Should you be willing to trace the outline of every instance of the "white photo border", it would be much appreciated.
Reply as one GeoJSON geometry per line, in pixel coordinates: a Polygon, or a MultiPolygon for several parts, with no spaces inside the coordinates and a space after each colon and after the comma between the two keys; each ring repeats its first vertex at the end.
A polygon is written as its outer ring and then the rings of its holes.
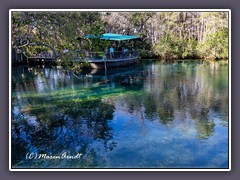
{"type": "Polygon", "coordinates": [[[10,9],[9,12],[9,171],[231,171],[231,9],[10,9]],[[125,168],[88,168],[84,169],[84,168],[79,169],[59,168],[43,168],[39,169],[35,168],[24,168],[20,169],[12,168],[11,155],[11,148],[12,141],[11,137],[12,127],[12,115],[11,111],[12,105],[11,101],[12,87],[12,64],[11,41],[11,27],[12,23],[11,20],[12,12],[25,12],[23,11],[34,12],[80,12],[78,11],[87,12],[224,12],[228,12],[228,26],[229,30],[228,43],[228,56],[228,91],[229,96],[228,123],[228,168],[220,169],[222,168],[199,168],[201,169],[193,168],[176,168],[178,169],[170,168],[165,168],[167,169],[161,168],[153,168],[149,169],[141,168],[133,168],[129,169],[125,168]]]}

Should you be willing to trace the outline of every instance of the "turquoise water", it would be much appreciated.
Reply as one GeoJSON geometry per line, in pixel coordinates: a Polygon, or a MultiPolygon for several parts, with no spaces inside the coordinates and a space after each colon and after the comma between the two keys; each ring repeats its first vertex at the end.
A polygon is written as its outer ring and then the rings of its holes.
{"type": "Polygon", "coordinates": [[[31,68],[21,66],[12,68],[12,168],[19,168],[228,168],[228,65],[226,61],[214,62],[208,62],[199,60],[193,61],[178,61],[171,63],[144,60],[136,66],[105,71],[87,70],[77,74],[65,71],[60,67],[44,66],[38,66],[31,68]]]}

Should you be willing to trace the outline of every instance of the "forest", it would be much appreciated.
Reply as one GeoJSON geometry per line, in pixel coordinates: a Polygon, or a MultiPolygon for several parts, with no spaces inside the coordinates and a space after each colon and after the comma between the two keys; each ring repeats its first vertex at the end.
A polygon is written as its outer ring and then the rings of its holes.
{"type": "Polygon", "coordinates": [[[226,169],[230,167],[229,156],[229,132],[231,123],[229,118],[229,90],[230,67],[228,59],[229,54],[230,16],[229,12],[199,12],[195,11],[163,12],[152,11],[144,12],[136,11],[126,12],[122,11],[118,12],[56,11],[41,11],[11,11],[11,29],[12,66],[9,70],[11,75],[10,79],[11,101],[10,111],[11,131],[11,164],[13,169],[41,168],[76,169],[126,169],[130,168],[153,169],[192,169],[196,168],[205,169],[226,169]],[[61,155],[66,152],[71,156],[82,154],[81,159],[51,159],[31,158],[31,154],[37,155],[44,154],[56,156],[61,155]],[[108,33],[126,35],[113,39],[102,38],[108,33]],[[80,56],[74,57],[75,53],[80,56]],[[112,47],[116,49],[111,52],[112,47]]]}
{"type": "MultiPolygon", "coordinates": [[[[189,11],[185,12],[63,12],[12,12],[11,19],[11,44],[13,51],[22,51],[28,54],[35,54],[50,48],[52,54],[61,54],[63,50],[67,48],[71,51],[79,49],[78,37],[84,37],[90,34],[96,35],[106,33],[113,33],[138,36],[142,38],[142,43],[138,43],[137,49],[142,58],[156,58],[169,60],[174,59],[228,59],[228,36],[229,32],[228,21],[228,12],[193,12],[189,11]],[[33,44],[36,46],[29,46],[33,44]]],[[[93,43],[93,49],[99,49],[99,43],[93,43]]]]}

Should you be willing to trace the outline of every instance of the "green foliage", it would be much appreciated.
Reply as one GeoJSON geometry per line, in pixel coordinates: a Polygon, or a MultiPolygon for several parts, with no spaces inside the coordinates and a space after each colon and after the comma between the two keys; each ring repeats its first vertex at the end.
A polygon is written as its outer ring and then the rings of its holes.
{"type": "Polygon", "coordinates": [[[154,48],[154,53],[155,51],[156,55],[158,55],[163,59],[167,59],[170,55],[172,52],[171,46],[171,42],[167,40],[167,38],[164,40],[160,42],[162,43],[158,43],[154,48]]]}
{"type": "Polygon", "coordinates": [[[228,30],[227,17],[226,13],[219,12],[203,13],[199,16],[198,14],[192,14],[187,15],[185,12],[179,13],[172,12],[165,14],[162,16],[165,28],[166,29],[164,33],[159,39],[159,41],[153,46],[155,54],[164,59],[189,58],[197,58],[201,57],[204,58],[223,59],[228,58],[228,30]],[[196,20],[196,24],[192,23],[196,20]]]}
{"type": "MultiPolygon", "coordinates": [[[[62,52],[66,47],[71,51],[77,51],[80,47],[78,40],[75,38],[79,36],[84,36],[88,34],[101,34],[104,32],[104,28],[103,23],[98,12],[12,12],[12,46],[19,46],[26,45],[28,40],[31,44],[31,42],[41,42],[49,45],[53,47],[58,53],[61,57],[65,57],[62,52]]],[[[34,54],[42,50],[42,51],[47,50],[43,47],[24,47],[26,51],[30,54],[34,54]]],[[[93,43],[93,46],[98,46],[99,43],[93,43]]]]}
{"type": "Polygon", "coordinates": [[[142,48],[139,52],[139,56],[142,58],[152,58],[156,57],[155,53],[152,51],[147,50],[143,49],[142,48]]]}
{"type": "Polygon", "coordinates": [[[160,40],[161,43],[156,44],[156,45],[154,48],[154,52],[163,59],[167,59],[186,58],[190,58],[195,55],[196,49],[195,50],[197,42],[195,39],[184,39],[175,35],[171,34],[170,34],[168,35],[167,35],[160,40]]]}
{"type": "Polygon", "coordinates": [[[182,58],[187,58],[194,57],[198,56],[196,55],[196,51],[197,41],[194,39],[189,39],[184,41],[183,42],[183,47],[182,58]]]}
{"type": "MultiPolygon", "coordinates": [[[[189,58],[208,58],[210,57],[215,59],[228,58],[228,16],[227,12],[113,12],[109,13],[99,12],[12,12],[12,48],[22,46],[28,42],[41,42],[49,45],[55,49],[60,57],[68,59],[72,54],[64,55],[63,50],[67,48],[71,51],[76,51],[82,49],[97,51],[103,51],[105,47],[108,47],[115,42],[105,41],[99,39],[83,40],[81,44],[76,38],[92,34],[99,35],[107,32],[141,36],[143,43],[139,44],[135,43],[135,48],[138,49],[142,57],[151,57],[158,56],[164,59],[189,58]]],[[[34,54],[42,51],[46,51],[46,47],[23,47],[28,54],[34,54]]],[[[132,47],[131,42],[125,41],[122,45],[126,47],[132,47]]]]}
{"type": "Polygon", "coordinates": [[[198,51],[198,52],[202,57],[206,58],[211,57],[215,59],[228,58],[228,30],[229,29],[225,28],[224,29],[208,35],[206,39],[207,40],[202,43],[199,43],[197,47],[198,51]]]}

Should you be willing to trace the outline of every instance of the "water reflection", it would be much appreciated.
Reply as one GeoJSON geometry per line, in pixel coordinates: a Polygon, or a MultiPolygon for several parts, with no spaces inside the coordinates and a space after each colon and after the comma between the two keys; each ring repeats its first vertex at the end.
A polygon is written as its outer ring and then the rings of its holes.
{"type": "Polygon", "coordinates": [[[52,168],[57,167],[72,168],[95,167],[153,167],[157,168],[210,167],[226,168],[228,164],[228,65],[223,62],[188,61],[169,63],[143,61],[138,66],[106,72],[96,71],[82,72],[78,74],[64,71],[61,67],[14,67],[12,78],[12,163],[13,167],[48,167],[52,168]],[[70,154],[83,154],[80,160],[25,160],[27,152],[45,153],[54,155],[66,152],[70,154]]]}

